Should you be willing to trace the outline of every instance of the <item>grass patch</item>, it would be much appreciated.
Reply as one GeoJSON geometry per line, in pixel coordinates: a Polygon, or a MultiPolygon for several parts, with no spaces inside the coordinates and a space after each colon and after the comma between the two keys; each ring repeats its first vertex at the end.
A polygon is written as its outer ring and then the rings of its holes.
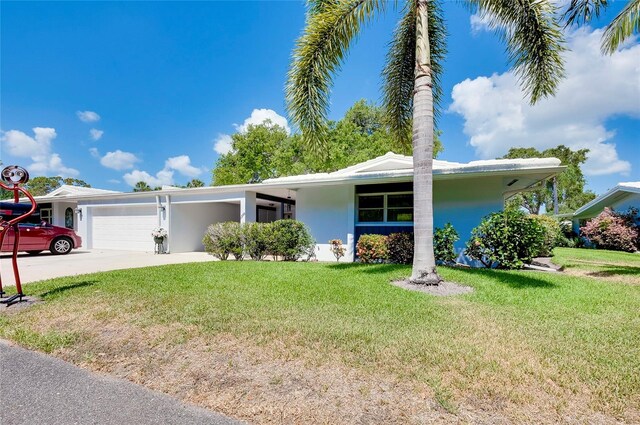
{"type": "Polygon", "coordinates": [[[553,262],[564,267],[565,271],[571,274],[597,278],[608,281],[615,281],[633,284],[640,285],[640,254],[605,250],[570,248],[554,248],[553,262]]]}
{"type": "Polygon", "coordinates": [[[409,267],[388,265],[252,262],[197,263],[118,271],[52,280],[28,286],[28,291],[46,301],[14,316],[1,318],[0,336],[82,363],[87,361],[135,381],[176,394],[196,403],[259,422],[279,421],[283,413],[260,409],[299,392],[305,396],[281,408],[303,410],[292,421],[349,421],[350,416],[368,422],[423,422],[428,409],[424,396],[445,412],[487,421],[500,417],[517,422],[536,416],[536,422],[554,422],[568,416],[589,422],[603,417],[626,420],[637,417],[640,388],[640,287],[560,274],[439,268],[443,278],[476,288],[472,294],[443,298],[403,290],[388,283],[409,274],[409,267]],[[249,396],[264,376],[264,391],[249,396]],[[226,397],[235,402],[216,405],[226,397]]]}

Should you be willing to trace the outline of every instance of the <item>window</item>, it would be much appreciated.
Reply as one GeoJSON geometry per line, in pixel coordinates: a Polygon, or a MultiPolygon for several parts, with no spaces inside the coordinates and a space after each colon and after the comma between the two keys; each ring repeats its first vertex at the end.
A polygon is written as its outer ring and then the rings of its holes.
{"type": "Polygon", "coordinates": [[[68,207],[65,211],[65,227],[71,229],[75,228],[74,227],[74,212],[72,208],[68,207]]]}
{"type": "Polygon", "coordinates": [[[391,194],[366,194],[358,195],[358,223],[364,223],[401,222],[413,222],[413,193],[393,193],[391,194]]]}

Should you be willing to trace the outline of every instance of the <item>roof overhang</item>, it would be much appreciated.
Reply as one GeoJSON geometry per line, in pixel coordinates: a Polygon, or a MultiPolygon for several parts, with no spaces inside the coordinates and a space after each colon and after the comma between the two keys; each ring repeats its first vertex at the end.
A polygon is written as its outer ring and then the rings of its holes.
{"type": "Polygon", "coordinates": [[[631,183],[620,183],[605,193],[595,198],[591,201],[576,210],[573,214],[574,218],[589,218],[594,216],[606,207],[611,205],[616,202],[620,201],[633,194],[640,194],[640,182],[633,182],[631,183]]]}

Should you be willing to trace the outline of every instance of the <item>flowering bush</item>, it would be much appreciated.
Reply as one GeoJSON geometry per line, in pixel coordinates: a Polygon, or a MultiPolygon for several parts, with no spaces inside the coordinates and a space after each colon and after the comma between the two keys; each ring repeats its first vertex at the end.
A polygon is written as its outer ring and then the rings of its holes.
{"type": "Polygon", "coordinates": [[[624,214],[620,214],[615,212],[609,208],[605,208],[603,212],[596,217],[587,222],[585,226],[580,228],[581,234],[588,238],[597,248],[633,252],[638,251],[639,233],[638,227],[634,223],[634,211],[624,214]]]}
{"type": "Polygon", "coordinates": [[[545,230],[539,222],[521,211],[509,209],[502,212],[494,213],[484,217],[480,225],[472,230],[472,237],[467,243],[465,253],[472,258],[479,261],[486,267],[496,266],[501,268],[514,269],[522,268],[526,264],[530,264],[531,260],[539,251],[544,242],[545,230]]]}
{"type": "Polygon", "coordinates": [[[360,236],[356,246],[358,257],[362,263],[380,263],[385,261],[388,257],[387,240],[387,236],[374,234],[365,234],[360,236]]]}
{"type": "Polygon", "coordinates": [[[161,227],[159,227],[152,230],[151,234],[154,239],[159,238],[165,239],[168,235],[167,231],[163,228],[161,227]]]}
{"type": "Polygon", "coordinates": [[[339,263],[340,258],[344,256],[346,251],[346,250],[343,245],[343,243],[341,239],[334,239],[329,241],[331,253],[332,252],[336,258],[336,259],[339,263]]]}

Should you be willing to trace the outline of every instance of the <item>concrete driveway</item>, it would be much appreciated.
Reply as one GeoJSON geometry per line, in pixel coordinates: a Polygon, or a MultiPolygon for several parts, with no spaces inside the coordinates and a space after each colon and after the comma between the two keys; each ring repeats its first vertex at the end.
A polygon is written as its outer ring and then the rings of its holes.
{"type": "MultiPolygon", "coordinates": [[[[141,252],[106,250],[75,250],[66,255],[53,255],[48,252],[44,252],[36,256],[29,255],[25,253],[18,254],[18,262],[22,284],[53,278],[113,270],[135,268],[168,264],[213,261],[214,257],[203,252],[177,253],[158,255],[147,252],[141,252]]],[[[2,275],[3,286],[11,286],[15,285],[11,260],[11,254],[3,253],[0,257],[0,271],[2,275]]]]}

